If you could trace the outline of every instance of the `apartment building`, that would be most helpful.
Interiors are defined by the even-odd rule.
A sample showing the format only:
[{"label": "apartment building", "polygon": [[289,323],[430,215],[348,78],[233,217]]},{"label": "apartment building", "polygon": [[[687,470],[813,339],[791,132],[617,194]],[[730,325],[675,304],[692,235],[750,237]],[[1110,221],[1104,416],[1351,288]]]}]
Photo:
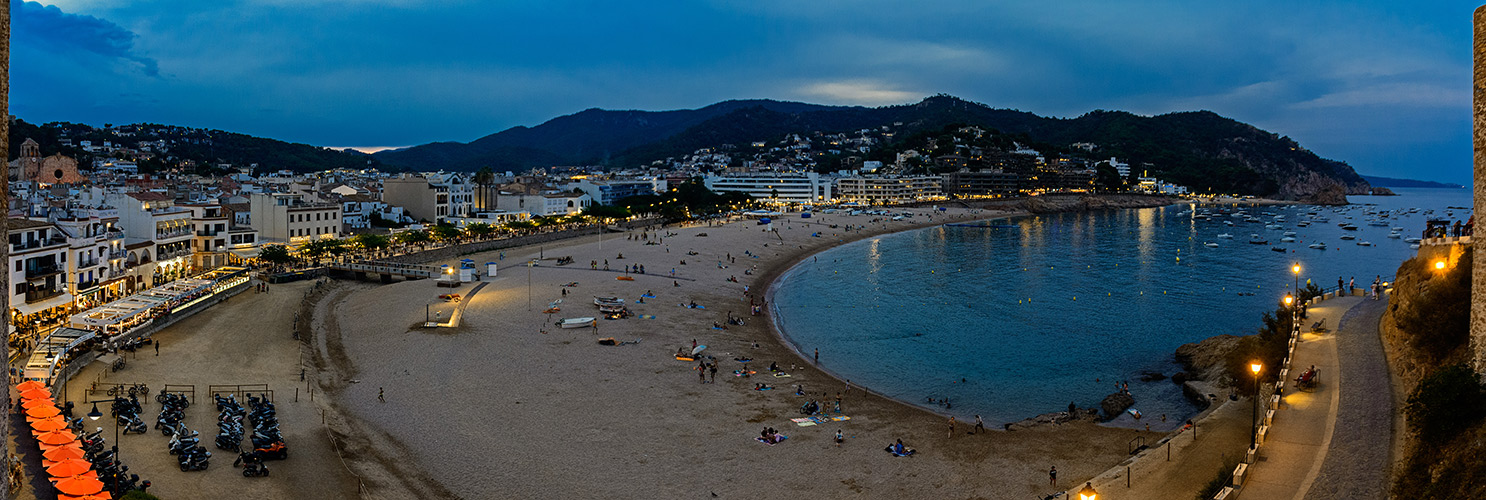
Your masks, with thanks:
[{"label": "apartment building", "polygon": [[338,203],[306,202],[301,194],[278,193],[253,193],[249,200],[249,227],[257,231],[257,237],[263,241],[298,244],[319,238],[335,238],[342,232],[342,206]]},{"label": "apartment building", "polygon": [[942,178],[938,176],[858,176],[837,178],[837,198],[844,201],[880,205],[915,201],[939,197],[943,195],[941,188]]},{"label": "apartment building", "polygon": [[795,203],[808,204],[830,200],[835,197],[833,182],[828,178],[822,178],[817,172],[752,172],[720,175],[708,175],[703,178],[704,185],[710,190],[718,192],[741,192],[756,198],[782,203]]}]

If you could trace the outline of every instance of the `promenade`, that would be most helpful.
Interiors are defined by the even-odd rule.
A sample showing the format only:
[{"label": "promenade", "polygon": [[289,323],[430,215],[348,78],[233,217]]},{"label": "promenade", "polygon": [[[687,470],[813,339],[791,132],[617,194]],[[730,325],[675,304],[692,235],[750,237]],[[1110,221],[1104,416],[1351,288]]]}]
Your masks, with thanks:
[{"label": "promenade", "polygon": [[[1340,367],[1338,338],[1357,330],[1371,318],[1372,335],[1376,343],[1376,316],[1348,313],[1365,300],[1360,297],[1343,297],[1324,301],[1310,309],[1288,378],[1287,388],[1266,440],[1237,497],[1252,499],[1301,499],[1319,475],[1336,426],[1338,406],[1342,401],[1342,378],[1354,372]],[[1106,499],[1189,500],[1222,470],[1230,474],[1249,446],[1253,409],[1251,383],[1239,385],[1240,399],[1228,401],[1226,391],[1218,395],[1217,407],[1198,416],[1195,437],[1191,430],[1177,431],[1125,462],[1092,479],[1093,487]],[[1320,382],[1313,390],[1297,391],[1292,380],[1312,364],[1320,370]],[[1330,331],[1310,334],[1310,325],[1324,320]],[[1380,363],[1382,354],[1380,345],[1375,351]],[[1366,300],[1368,306],[1387,302]]]}]

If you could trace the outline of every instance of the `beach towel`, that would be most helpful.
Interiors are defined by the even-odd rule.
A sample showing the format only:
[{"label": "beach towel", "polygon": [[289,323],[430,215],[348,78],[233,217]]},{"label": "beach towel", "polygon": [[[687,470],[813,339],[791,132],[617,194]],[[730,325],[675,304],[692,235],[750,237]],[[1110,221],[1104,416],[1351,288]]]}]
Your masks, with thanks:
[{"label": "beach towel", "polygon": [[896,457],[905,457],[913,455],[917,451],[913,449],[905,447],[904,453],[898,453],[893,450],[894,446],[889,444],[884,450],[892,454]]},{"label": "beach towel", "polygon": [[693,357],[678,356],[674,357],[678,360],[685,361],[694,361],[697,359]]},{"label": "beach towel", "polygon": [[774,445],[787,439],[787,436],[783,435],[777,435],[777,441],[773,442],[772,443],[766,440],[762,437],[755,437],[754,439],[759,442],[773,446]]},{"label": "beach towel", "polygon": [[734,375],[740,377],[752,375],[758,373],[752,370],[747,371],[735,370]]},{"label": "beach towel", "polygon": [[[812,421],[809,419],[802,419],[806,421],[799,421],[795,422],[798,426],[802,427],[813,426],[817,425],[817,422]],[[800,420],[799,418],[794,420]]]},{"label": "beach towel", "polygon": [[754,390],[763,391],[772,390],[775,388],[771,387],[765,387],[756,389]]},{"label": "beach towel", "polygon": [[736,361],[743,363],[751,362],[754,359],[750,358],[735,358],[735,362]]},{"label": "beach towel", "polygon": [[644,294],[640,297],[647,298],[655,298],[658,296],[651,294]]},{"label": "beach towel", "polygon": [[679,307],[687,308],[700,309],[705,309],[705,306],[701,305],[690,306],[690,305],[683,303],[678,304]]},{"label": "beach towel", "polygon": [[791,377],[791,375],[787,373],[783,372],[775,372],[773,376],[777,378],[784,378]]},{"label": "beach towel", "polygon": [[642,319],[652,319],[650,320],[656,319],[656,316],[652,315],[645,315],[641,314],[643,315],[638,315],[637,318]]},{"label": "beach towel", "polygon": [[851,419],[851,417],[847,416],[836,416],[829,418],[833,421],[846,421]]}]

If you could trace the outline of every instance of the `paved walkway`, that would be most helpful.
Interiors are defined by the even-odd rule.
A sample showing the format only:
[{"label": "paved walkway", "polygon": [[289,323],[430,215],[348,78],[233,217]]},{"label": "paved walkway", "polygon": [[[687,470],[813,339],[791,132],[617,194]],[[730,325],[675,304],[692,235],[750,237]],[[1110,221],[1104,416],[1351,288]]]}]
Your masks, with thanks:
[{"label": "paved walkway", "polygon": [[[1340,370],[1337,345],[1350,309],[1364,299],[1357,297],[1344,297],[1323,302],[1314,308],[1302,328],[1301,342],[1297,344],[1280,409],[1276,413],[1273,424],[1241,491],[1240,497],[1247,499],[1300,499],[1309,487],[1327,454],[1337,422],[1336,417],[1344,375]],[[1312,390],[1298,390],[1293,380],[1313,364],[1319,370],[1318,383]],[[1309,326],[1323,317],[1332,330],[1324,333],[1309,333]]]},{"label": "paved walkway", "polygon": [[[1246,396],[1232,402],[1223,397],[1218,402],[1221,406],[1200,417],[1195,438],[1191,431],[1179,431],[1128,461],[1091,480],[1102,497],[1113,499],[1191,500],[1197,492],[1217,475],[1220,467],[1230,473],[1249,446],[1253,412],[1252,400]],[[1336,394],[1337,354],[1336,334],[1316,335],[1306,334],[1298,345],[1293,366],[1308,367],[1314,363],[1320,370],[1322,383],[1314,391],[1287,395],[1276,417],[1276,428],[1272,429],[1247,489],[1240,497],[1247,499],[1290,499],[1298,496],[1299,487],[1320,457],[1327,444],[1323,441]],[[1325,318],[1327,325],[1335,329],[1350,308],[1362,300],[1356,296],[1325,301],[1311,309],[1304,328]],[[1309,460],[1305,466],[1286,466],[1275,463],[1280,457]],[[1261,479],[1266,473],[1271,479]]]},{"label": "paved walkway", "polygon": [[1345,382],[1340,391],[1341,400],[1333,435],[1327,457],[1305,498],[1311,500],[1354,499],[1383,499],[1388,497],[1395,412],[1391,377],[1378,328],[1380,319],[1388,304],[1385,300],[1364,300],[1344,316],[1339,330],[1337,348],[1341,364],[1341,377]]}]

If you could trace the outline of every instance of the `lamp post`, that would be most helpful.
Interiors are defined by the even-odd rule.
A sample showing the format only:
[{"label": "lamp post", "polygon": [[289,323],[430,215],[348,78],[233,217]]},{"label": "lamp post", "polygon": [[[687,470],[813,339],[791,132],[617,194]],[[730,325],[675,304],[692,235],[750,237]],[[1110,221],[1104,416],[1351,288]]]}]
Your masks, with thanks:
[{"label": "lamp post", "polygon": [[1294,277],[1294,288],[1297,298],[1299,294],[1298,289],[1298,276],[1301,269],[1300,265],[1297,263],[1292,266],[1292,270]]},{"label": "lamp post", "polygon": [[1250,367],[1254,375],[1255,385],[1255,393],[1253,405],[1253,420],[1251,436],[1251,450],[1257,447],[1257,421],[1259,393],[1259,375],[1263,366],[1258,360],[1251,363]]},{"label": "lamp post", "polygon": [[[88,403],[94,404],[91,410],[87,415],[90,420],[96,421],[103,416],[97,407],[97,403],[102,402],[114,402],[114,400],[101,400],[85,401]],[[115,417],[114,428],[115,426],[115,437],[114,446],[119,446],[119,425]],[[121,463],[121,446],[115,453],[114,461]]]},{"label": "lamp post", "polygon": [[1086,485],[1078,492],[1079,500],[1097,500],[1098,496],[1097,492],[1092,487],[1091,482],[1086,482]]},{"label": "lamp post", "polygon": [[1292,320],[1292,332],[1294,331],[1297,320],[1298,322],[1297,307],[1294,305],[1295,301],[1295,297],[1289,294],[1288,294],[1283,298],[1283,302],[1289,310]]},{"label": "lamp post", "polygon": [[1437,271],[1443,271],[1445,268],[1446,264],[1444,260],[1438,260],[1440,261],[1436,261],[1434,266]]}]

